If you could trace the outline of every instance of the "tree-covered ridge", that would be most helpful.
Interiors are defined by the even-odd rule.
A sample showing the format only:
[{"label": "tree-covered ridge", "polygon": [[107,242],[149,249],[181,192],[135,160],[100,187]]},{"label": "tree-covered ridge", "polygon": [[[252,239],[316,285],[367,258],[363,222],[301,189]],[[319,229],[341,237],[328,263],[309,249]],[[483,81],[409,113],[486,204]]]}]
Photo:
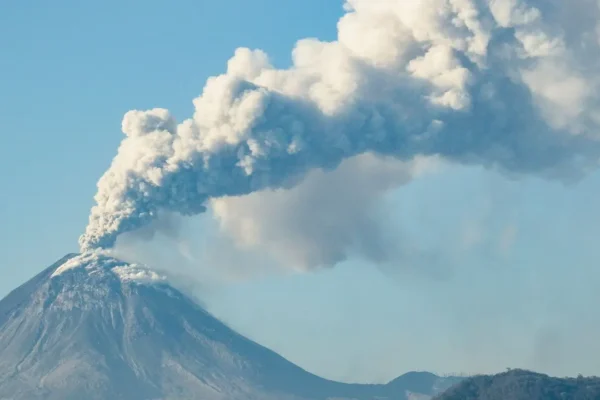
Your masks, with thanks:
[{"label": "tree-covered ridge", "polygon": [[510,370],[504,373],[489,376],[483,375],[466,379],[435,398],[435,400],[600,400],[600,377],[557,378],[524,370]]}]

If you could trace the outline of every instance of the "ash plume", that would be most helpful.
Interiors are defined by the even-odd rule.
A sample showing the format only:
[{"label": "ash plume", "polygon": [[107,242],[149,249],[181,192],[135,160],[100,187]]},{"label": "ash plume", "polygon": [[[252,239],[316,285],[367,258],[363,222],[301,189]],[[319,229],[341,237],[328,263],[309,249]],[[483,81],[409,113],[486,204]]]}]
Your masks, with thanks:
[{"label": "ash plume", "polygon": [[333,170],[343,161],[366,152],[409,162],[419,157],[435,156],[452,162],[481,165],[516,174],[530,174],[567,180],[576,178],[597,167],[600,118],[598,68],[600,64],[600,3],[589,0],[560,1],[556,0],[347,0],[345,15],[339,20],[337,41],[299,40],[294,50],[292,67],[280,70],[271,65],[267,55],[260,50],[238,49],[222,75],[209,79],[200,97],[194,100],[195,112],[193,117],[178,124],[167,110],[129,111],[122,120],[124,139],[108,171],[100,180],[88,226],[80,239],[81,250],[112,247],[120,234],[149,225],[162,212],[192,215],[205,212],[208,200],[244,195],[268,189],[291,188],[298,184],[312,169]]}]

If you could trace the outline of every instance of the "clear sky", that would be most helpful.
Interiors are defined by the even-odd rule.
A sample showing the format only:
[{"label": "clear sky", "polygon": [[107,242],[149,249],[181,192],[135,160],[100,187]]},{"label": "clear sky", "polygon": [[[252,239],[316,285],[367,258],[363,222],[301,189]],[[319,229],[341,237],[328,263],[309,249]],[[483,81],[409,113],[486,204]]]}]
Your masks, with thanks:
[{"label": "clear sky", "polygon": [[[199,293],[211,310],[240,331],[306,368],[327,377],[349,381],[384,381],[409,370],[429,370],[442,373],[499,371],[507,367],[527,367],[561,375],[582,373],[600,375],[599,345],[600,321],[594,311],[600,300],[597,238],[600,234],[595,200],[600,193],[600,175],[594,173],[574,186],[532,178],[509,179],[480,169],[444,165],[436,172],[416,180],[389,195],[390,220],[402,227],[407,242],[424,248],[429,256],[413,274],[401,266],[382,267],[355,259],[332,268],[304,274],[264,276]],[[224,0],[167,2],[110,0],[101,2],[75,1],[50,2],[6,1],[0,13],[0,207],[0,297],[66,253],[77,251],[77,239],[86,225],[97,180],[109,164],[122,137],[120,126],[122,115],[130,109],[167,107],[180,119],[192,113],[191,99],[199,94],[208,76],[220,73],[237,46],[264,48],[277,66],[287,66],[294,41],[308,36],[334,40],[342,5],[337,1],[308,0],[301,2]]]}]

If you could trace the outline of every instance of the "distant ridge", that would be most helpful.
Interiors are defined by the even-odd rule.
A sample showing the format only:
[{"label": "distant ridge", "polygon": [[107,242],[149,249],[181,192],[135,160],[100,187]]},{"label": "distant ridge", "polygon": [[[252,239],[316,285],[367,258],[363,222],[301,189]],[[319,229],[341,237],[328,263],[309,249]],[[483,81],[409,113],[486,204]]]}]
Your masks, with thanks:
[{"label": "distant ridge", "polygon": [[600,399],[600,378],[594,377],[586,378],[582,377],[574,378],[556,378],[525,370],[516,369],[495,375],[482,375],[465,379],[442,394],[437,396],[435,400],[596,400]]}]

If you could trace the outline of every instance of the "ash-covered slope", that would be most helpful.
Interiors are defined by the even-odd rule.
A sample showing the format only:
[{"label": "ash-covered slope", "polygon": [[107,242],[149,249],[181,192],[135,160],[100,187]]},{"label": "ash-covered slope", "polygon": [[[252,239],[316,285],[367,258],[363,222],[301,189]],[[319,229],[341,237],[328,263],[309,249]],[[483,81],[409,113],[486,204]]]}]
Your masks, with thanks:
[{"label": "ash-covered slope", "polygon": [[414,388],[407,382],[394,381],[387,385],[354,385],[332,382],[308,373],[269,350],[241,336],[213,317],[193,301],[169,285],[159,275],[140,266],[131,265],[99,253],[90,253],[65,257],[13,292],[0,302],[0,399],[22,400],[39,399],[57,400],[78,399],[201,399],[205,400],[268,399],[404,399],[413,392],[431,395],[439,381],[427,388],[420,383]]}]

